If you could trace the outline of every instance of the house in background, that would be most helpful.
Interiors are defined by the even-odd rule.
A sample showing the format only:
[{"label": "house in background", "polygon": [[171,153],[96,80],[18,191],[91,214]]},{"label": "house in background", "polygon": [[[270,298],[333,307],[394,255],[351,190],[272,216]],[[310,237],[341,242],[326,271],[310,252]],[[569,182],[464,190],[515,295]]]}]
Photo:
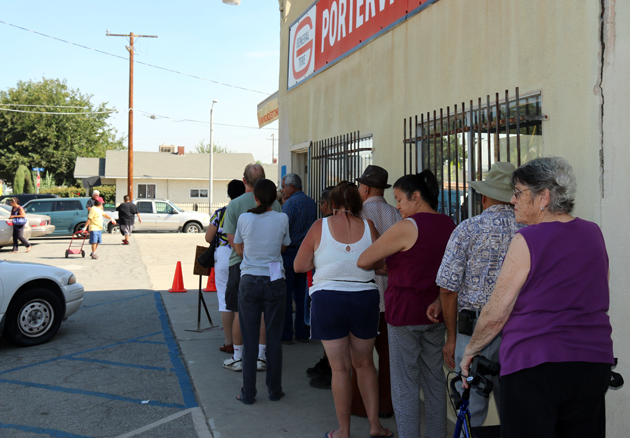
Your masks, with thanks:
[{"label": "house in background", "polygon": [[[133,199],[152,198],[161,198],[168,199],[184,209],[190,210],[196,208],[200,211],[208,212],[209,155],[200,153],[184,153],[184,147],[160,146],[160,152],[134,152]],[[127,193],[127,165],[128,155],[127,151],[107,151],[106,158],[92,158],[78,157],[75,166],[74,177],[79,179],[100,176],[102,185],[116,185],[116,204],[120,204]],[[230,202],[227,196],[227,184],[234,179],[242,179],[245,166],[256,161],[251,153],[214,153],[213,158],[213,210]],[[267,178],[278,184],[278,166],[263,164]]]}]

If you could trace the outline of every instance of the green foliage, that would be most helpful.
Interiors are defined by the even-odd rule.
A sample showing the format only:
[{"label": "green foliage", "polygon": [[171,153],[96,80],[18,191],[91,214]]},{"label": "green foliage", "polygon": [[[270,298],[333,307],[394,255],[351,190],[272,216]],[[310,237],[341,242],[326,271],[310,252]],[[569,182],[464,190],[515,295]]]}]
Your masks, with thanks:
[{"label": "green foliage", "polygon": [[[210,153],[209,143],[205,143],[201,139],[192,152],[196,153]],[[213,153],[235,153],[235,150],[230,149],[226,146],[220,146],[216,141],[213,145]]]},{"label": "green foliage", "polygon": [[[40,193],[48,193],[57,195],[62,198],[73,197],[87,197],[91,196],[91,193],[87,194],[83,187],[77,187],[71,186],[69,187],[52,187],[44,189],[40,189]],[[115,186],[111,186],[106,186],[93,187],[93,190],[98,190],[106,203],[115,203],[116,195],[116,190]]]},{"label": "green foliage", "polygon": [[32,173],[27,168],[24,175],[25,179],[24,180],[24,192],[22,193],[36,193],[36,184],[33,184]]},{"label": "green foliage", "polygon": [[[19,81],[16,87],[0,92],[0,101],[6,109],[35,112],[31,113],[0,111],[0,179],[9,179],[20,165],[30,167],[42,167],[53,174],[54,182],[59,185],[64,181],[74,181],[73,173],[77,157],[95,157],[104,158],[107,150],[120,150],[125,149],[122,138],[117,138],[116,130],[108,125],[107,120],[110,115],[107,111],[106,102],[96,105],[90,102],[92,95],[85,95],[68,87],[65,80],[51,79],[43,79],[39,81]],[[104,112],[99,114],[71,115],[61,115],[45,114],[50,112],[63,113]],[[16,106],[21,105],[41,105],[39,106]],[[79,108],[67,108],[73,106]]]},{"label": "green foliage", "polygon": [[28,169],[25,165],[20,165],[17,169],[15,173],[13,185],[13,193],[20,194],[24,193],[25,181],[28,177]]}]

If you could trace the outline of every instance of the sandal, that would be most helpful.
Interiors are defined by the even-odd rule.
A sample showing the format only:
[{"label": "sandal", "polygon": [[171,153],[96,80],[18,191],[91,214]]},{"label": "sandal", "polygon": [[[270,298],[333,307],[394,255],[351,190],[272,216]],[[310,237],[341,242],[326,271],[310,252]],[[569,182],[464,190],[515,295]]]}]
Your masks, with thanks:
[{"label": "sandal", "polygon": [[392,438],[394,437],[394,433],[390,431],[390,430],[386,428],[385,431],[385,435],[380,435],[372,436],[371,434],[370,438]]},{"label": "sandal", "polygon": [[251,405],[255,403],[255,399],[251,401],[247,401],[241,398],[240,394],[239,396],[236,396],[236,399],[242,403],[246,405]]},{"label": "sandal", "polygon": [[333,431],[325,433],[325,438],[334,438],[334,433],[338,430],[333,430]]}]

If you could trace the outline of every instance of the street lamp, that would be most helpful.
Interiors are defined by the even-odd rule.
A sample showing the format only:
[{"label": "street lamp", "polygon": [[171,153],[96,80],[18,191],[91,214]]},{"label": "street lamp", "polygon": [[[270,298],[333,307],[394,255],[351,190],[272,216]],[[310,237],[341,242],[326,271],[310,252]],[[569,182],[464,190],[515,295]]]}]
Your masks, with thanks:
[{"label": "street lamp", "polygon": [[210,142],[209,149],[210,147],[209,156],[209,191],[208,195],[209,207],[209,215],[212,215],[213,188],[213,107],[215,103],[219,103],[217,99],[214,99],[211,106],[210,115]]}]

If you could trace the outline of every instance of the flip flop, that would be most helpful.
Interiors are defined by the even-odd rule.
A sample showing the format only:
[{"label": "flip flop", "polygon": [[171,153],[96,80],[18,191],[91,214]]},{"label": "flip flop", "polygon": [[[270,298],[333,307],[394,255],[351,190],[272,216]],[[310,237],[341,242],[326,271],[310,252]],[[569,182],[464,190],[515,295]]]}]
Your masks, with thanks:
[{"label": "flip flop", "polygon": [[247,401],[242,399],[239,394],[239,396],[236,396],[236,399],[242,403],[246,405],[251,405],[255,403],[255,399],[251,401]]},{"label": "flip flop", "polygon": [[325,438],[334,438],[334,433],[338,430],[333,430],[333,431],[325,433]]},{"label": "flip flop", "polygon": [[[390,431],[390,430],[386,428],[385,431],[385,435],[382,435],[370,436],[370,438],[392,438],[394,437],[394,433]],[[391,432],[391,436],[390,434]]]},{"label": "flip flop", "polygon": [[275,401],[279,401],[279,400],[286,395],[284,394],[286,393],[282,392],[277,396],[269,396],[269,400],[275,402]]}]

